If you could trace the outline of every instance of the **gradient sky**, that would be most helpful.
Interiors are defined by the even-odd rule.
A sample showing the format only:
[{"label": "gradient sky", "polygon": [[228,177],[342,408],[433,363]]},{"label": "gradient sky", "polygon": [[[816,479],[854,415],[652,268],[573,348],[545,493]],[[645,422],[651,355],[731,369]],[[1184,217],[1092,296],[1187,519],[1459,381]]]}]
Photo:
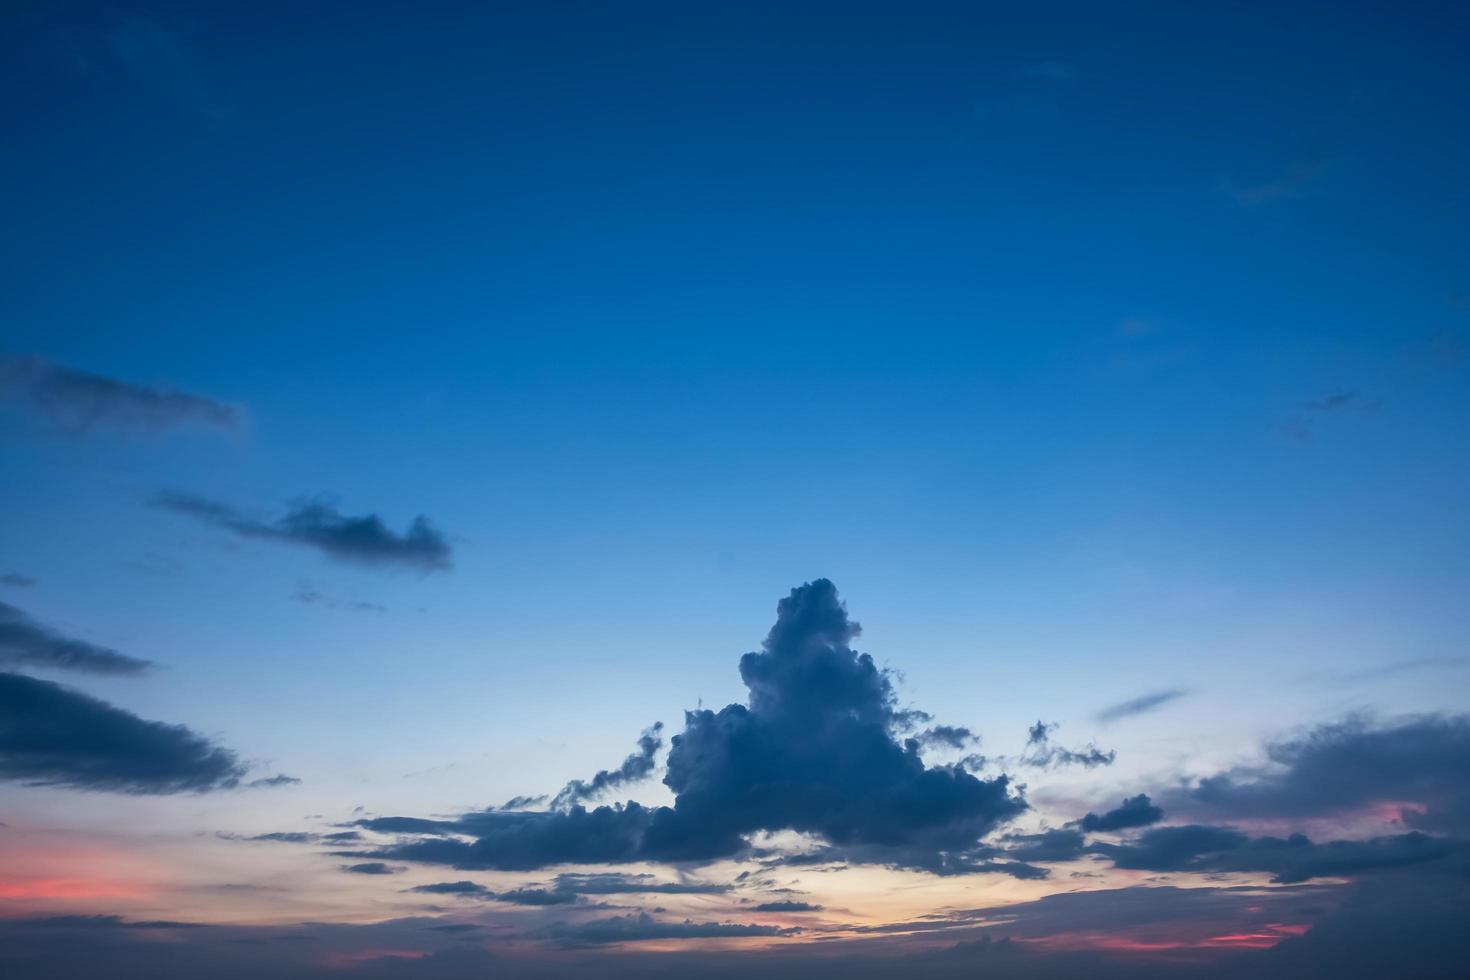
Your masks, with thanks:
[{"label": "gradient sky", "polygon": [[[802,969],[810,956],[852,956],[875,976],[969,969],[975,956],[1009,957],[996,975],[1175,975],[1237,963],[1255,977],[1338,958],[1376,976],[1431,976],[1468,951],[1427,913],[1393,918],[1364,895],[1470,910],[1470,504],[1470,81],[1460,4],[1311,4],[246,4],[20,3],[0,10],[0,88],[9,138],[0,154],[0,672],[0,868],[0,967],[14,977],[156,975],[159,948],[178,953],[177,976],[355,976],[607,975]],[[895,746],[937,723],[969,727],[979,745],[924,744],[921,767],[989,785],[1005,772],[1021,810],[982,828],[994,861],[1032,868],[937,874],[852,846],[766,818],[741,854],[455,869],[411,858],[413,839],[360,822],[394,815],[452,821],[619,766],[653,722],[665,725],[652,770],[583,803],[673,805],[663,766],[688,710],[746,703],[739,657],[761,646],[783,596],[820,578],[833,581],[897,701],[882,725]],[[74,707],[82,693],[233,754],[231,774],[100,778],[127,748],[106,734],[85,761],[60,707],[17,722],[44,693]],[[503,896],[583,873],[694,889],[596,893],[536,907]],[[1143,792],[1163,817],[1083,838],[1076,822]],[[1295,832],[1309,837],[1324,871],[1239,856]],[[1228,828],[1253,842],[1158,854],[1171,827]],[[1350,943],[1363,926],[1426,951],[1418,962],[1373,961]],[[1055,861],[1025,854],[1043,830],[1071,832],[1073,851]],[[468,880],[503,897],[414,893],[414,886]],[[552,827],[566,808],[546,800],[526,810]],[[77,656],[149,660],[146,672]],[[898,728],[907,705],[935,721]]]}]

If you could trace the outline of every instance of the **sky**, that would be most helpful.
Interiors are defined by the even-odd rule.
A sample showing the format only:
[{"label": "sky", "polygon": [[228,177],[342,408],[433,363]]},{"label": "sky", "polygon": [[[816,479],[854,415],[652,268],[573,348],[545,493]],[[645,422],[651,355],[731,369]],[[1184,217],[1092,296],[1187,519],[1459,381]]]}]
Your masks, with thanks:
[{"label": "sky", "polygon": [[1470,944],[1470,431],[1470,80],[1459,4],[845,3],[21,3],[0,9],[0,214],[0,968],[11,977],[618,977],[787,975],[1069,977],[1455,976]]}]

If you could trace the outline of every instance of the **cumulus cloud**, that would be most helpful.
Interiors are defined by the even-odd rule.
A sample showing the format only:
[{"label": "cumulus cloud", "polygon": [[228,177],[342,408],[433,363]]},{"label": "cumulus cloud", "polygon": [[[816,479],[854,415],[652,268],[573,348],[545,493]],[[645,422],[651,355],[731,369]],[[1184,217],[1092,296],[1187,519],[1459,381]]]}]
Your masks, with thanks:
[{"label": "cumulus cloud", "polygon": [[655,756],[663,744],[661,733],[663,726],[660,721],[643,732],[638,741],[638,750],[627,757],[616,770],[600,770],[589,780],[573,779],[556,794],[551,803],[552,808],[559,809],[597,797],[609,790],[642,780],[650,775],[655,767]]},{"label": "cumulus cloud", "polygon": [[1098,712],[1096,719],[1102,723],[1110,723],[1156,710],[1174,701],[1186,696],[1188,692],[1181,689],[1169,689],[1149,693],[1138,697],[1109,706]]},{"label": "cumulus cloud", "polygon": [[777,619],[760,651],[744,654],[739,665],[749,702],[686,712],[684,731],[671,739],[664,782],[675,794],[674,806],[646,807],[635,802],[586,808],[578,803],[546,812],[485,810],[448,821],[394,816],[360,821],[365,829],[418,837],[382,847],[374,856],[475,869],[526,870],[557,864],[711,860],[741,855],[750,835],[764,831],[796,830],[824,841],[832,858],[950,872],[1017,871],[988,861],[980,839],[1027,808],[1004,775],[982,780],[959,766],[925,766],[915,740],[898,741],[914,716],[898,706],[890,676],[849,644],[859,633],[829,581],[818,580],[793,590],[778,606]]},{"label": "cumulus cloud", "polygon": [[59,431],[80,435],[102,428],[149,432],[157,432],[190,425],[224,429],[238,428],[244,424],[245,414],[238,408],[206,397],[174,390],[147,387],[60,365],[40,357],[0,357],[0,396],[21,405]]},{"label": "cumulus cloud", "polygon": [[109,675],[141,674],[153,665],[148,661],[127,656],[109,648],[61,635],[37,622],[15,607],[0,601],[0,666],[35,667]]},{"label": "cumulus cloud", "polygon": [[1165,817],[1163,809],[1153,804],[1147,794],[1140,794],[1133,797],[1124,799],[1119,807],[1100,814],[1090,812],[1080,822],[1081,829],[1088,832],[1106,832],[1146,826],[1159,822]]},{"label": "cumulus cloud", "polygon": [[35,785],[141,794],[165,794],[214,790],[238,786],[247,769],[234,754],[185,727],[146,720],[83,693],[46,681],[11,673],[0,673],[0,779]]},{"label": "cumulus cloud", "polygon": [[311,548],[334,560],[367,565],[402,565],[430,572],[452,568],[452,549],[447,539],[423,515],[416,517],[403,535],[392,531],[376,513],[351,518],[322,503],[305,503],[294,506],[281,518],[268,522],[250,517],[228,505],[190,494],[163,492],[152,497],[153,505],[200,521],[247,539],[273,541]]}]

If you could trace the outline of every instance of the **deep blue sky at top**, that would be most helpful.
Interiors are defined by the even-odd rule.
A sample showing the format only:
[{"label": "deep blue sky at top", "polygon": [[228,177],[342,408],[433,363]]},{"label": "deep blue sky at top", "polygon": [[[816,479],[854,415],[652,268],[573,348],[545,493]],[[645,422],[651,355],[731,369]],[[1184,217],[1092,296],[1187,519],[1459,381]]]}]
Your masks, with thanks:
[{"label": "deep blue sky at top", "polygon": [[[923,672],[932,702],[980,648],[1056,665],[1108,656],[1118,695],[1153,684],[1162,662],[1198,653],[1202,634],[1246,647],[1270,629],[1308,665],[1448,655],[1466,625],[1467,407],[1462,346],[1470,295],[1464,9],[1457,4],[1300,4],[1247,16],[1196,5],[1032,4],[198,4],[21,6],[0,14],[7,146],[0,154],[2,346],[129,380],[173,384],[247,406],[251,434],[77,446],[7,429],[4,556],[57,587],[30,600],[35,611],[161,660],[227,671],[223,647],[294,660],[309,646],[329,673],[364,650],[415,647],[471,672],[486,648],[541,653],[555,676],[585,670],[590,688],[631,683],[617,659],[641,651],[669,706],[739,693],[732,658],[757,640],[776,597],[805,578],[831,575],[904,666]],[[119,570],[139,555],[202,546],[209,536],[139,504],[166,486],[268,510],[297,495],[334,494],[348,513],[379,512],[396,527],[423,511],[458,540],[459,569],[433,580],[339,572],[301,555],[224,557],[165,582]],[[329,644],[281,597],[312,574],[403,613]],[[189,718],[230,718],[230,699]],[[404,690],[385,651],[382,684]]]}]

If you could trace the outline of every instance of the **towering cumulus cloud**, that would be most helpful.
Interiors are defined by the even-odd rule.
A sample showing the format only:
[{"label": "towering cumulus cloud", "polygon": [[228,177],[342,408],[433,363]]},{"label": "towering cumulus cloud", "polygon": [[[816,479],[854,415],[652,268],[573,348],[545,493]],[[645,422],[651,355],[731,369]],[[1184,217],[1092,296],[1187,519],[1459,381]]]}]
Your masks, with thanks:
[{"label": "towering cumulus cloud", "polygon": [[959,766],[926,766],[918,739],[901,739],[914,715],[899,709],[889,676],[850,644],[859,635],[830,581],[818,580],[794,590],[778,604],[777,620],[759,651],[744,654],[738,666],[749,695],[747,703],[686,712],[684,732],[672,737],[664,783],[675,793],[674,806],[649,808],[633,803],[587,809],[575,803],[546,812],[487,810],[446,821],[391,816],[360,821],[366,829],[412,837],[372,852],[370,856],[448,864],[462,868],[526,869],[562,863],[610,863],[640,860],[713,860],[746,852],[751,834],[788,830],[803,832],[824,841],[823,856],[945,872],[1011,870],[984,860],[995,851],[979,844],[981,837],[1026,809],[1005,775],[982,780]]}]

